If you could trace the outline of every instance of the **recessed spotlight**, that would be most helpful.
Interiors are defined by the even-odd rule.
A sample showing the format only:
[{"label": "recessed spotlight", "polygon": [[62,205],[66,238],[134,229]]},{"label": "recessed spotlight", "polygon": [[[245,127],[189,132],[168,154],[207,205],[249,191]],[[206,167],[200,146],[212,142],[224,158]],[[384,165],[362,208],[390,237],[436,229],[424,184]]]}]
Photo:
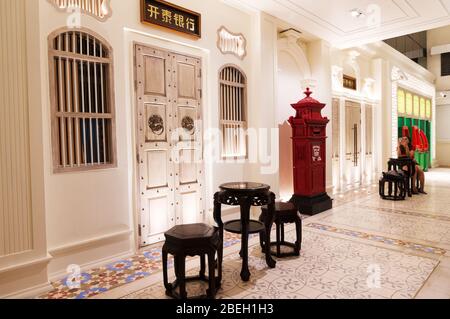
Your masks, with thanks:
[{"label": "recessed spotlight", "polygon": [[363,11],[360,9],[354,8],[356,9],[352,9],[350,12],[351,16],[355,18],[358,18],[364,15]]}]

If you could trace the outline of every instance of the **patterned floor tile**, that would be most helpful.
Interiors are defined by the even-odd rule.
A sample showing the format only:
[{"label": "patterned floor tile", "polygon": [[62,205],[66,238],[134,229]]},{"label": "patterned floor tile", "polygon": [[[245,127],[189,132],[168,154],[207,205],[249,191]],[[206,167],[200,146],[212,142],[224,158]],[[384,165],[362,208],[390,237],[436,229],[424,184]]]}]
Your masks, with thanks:
[{"label": "patterned floor tile", "polygon": [[[247,283],[242,282],[239,277],[241,261],[237,255],[230,255],[224,259],[224,270],[223,289],[219,291],[218,298],[251,299],[322,299],[363,298],[371,299],[394,298],[413,298],[434,269],[438,265],[438,261],[431,259],[409,255],[399,252],[358,243],[306,230],[304,238],[304,249],[300,258],[294,258],[284,261],[280,260],[275,270],[260,266],[264,264],[264,259],[256,242],[251,246],[252,257],[249,261],[252,274],[251,280]],[[123,297],[125,299],[142,299],[165,298],[163,285],[159,283],[151,287],[136,292]],[[194,295],[203,295],[206,288],[204,284],[192,286],[189,292]],[[400,271],[399,264],[411,270],[407,276],[399,276]],[[288,235],[288,240],[293,240],[294,235],[292,231]],[[195,267],[194,272],[199,270]]]},{"label": "patterned floor tile", "polygon": [[441,248],[419,244],[417,243],[391,238],[383,236],[375,235],[364,232],[357,231],[340,228],[335,227],[316,223],[312,223],[307,225],[307,227],[314,228],[320,230],[346,235],[352,237],[369,240],[394,246],[403,247],[422,252],[440,255],[444,255],[448,252],[446,250]]}]

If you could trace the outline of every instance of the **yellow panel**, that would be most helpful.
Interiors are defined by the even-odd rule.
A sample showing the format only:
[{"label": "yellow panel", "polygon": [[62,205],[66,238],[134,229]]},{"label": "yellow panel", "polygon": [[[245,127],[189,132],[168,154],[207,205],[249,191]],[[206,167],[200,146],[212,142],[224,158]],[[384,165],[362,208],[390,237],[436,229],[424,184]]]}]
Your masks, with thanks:
[{"label": "yellow panel", "polygon": [[431,117],[431,112],[432,114],[431,106],[431,102],[432,101],[428,100],[426,102],[426,116],[429,120]]},{"label": "yellow panel", "polygon": [[415,117],[419,117],[420,115],[420,101],[418,96],[416,95],[414,95],[413,100],[413,114]]},{"label": "yellow panel", "polygon": [[426,114],[426,107],[425,100],[424,98],[420,98],[420,116],[421,118],[425,118]]},{"label": "yellow panel", "polygon": [[412,94],[410,93],[406,93],[406,112],[408,115],[412,115],[413,105],[413,101]]},{"label": "yellow panel", "polygon": [[405,102],[406,104],[405,97],[405,92],[402,90],[398,90],[398,113],[400,114],[404,114],[406,110],[406,107]]}]

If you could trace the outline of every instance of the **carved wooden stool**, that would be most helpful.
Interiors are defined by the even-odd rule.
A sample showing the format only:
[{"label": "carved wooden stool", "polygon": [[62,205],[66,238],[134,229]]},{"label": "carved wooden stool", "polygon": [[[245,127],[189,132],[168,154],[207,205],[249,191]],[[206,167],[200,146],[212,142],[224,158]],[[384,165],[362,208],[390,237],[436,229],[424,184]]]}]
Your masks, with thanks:
[{"label": "carved wooden stool", "polygon": [[[164,283],[167,296],[178,299],[187,299],[186,282],[201,280],[209,283],[209,288],[206,296],[198,296],[190,299],[207,298],[214,299],[218,290],[221,286],[222,270],[223,245],[218,228],[209,226],[205,224],[194,224],[190,225],[183,225],[177,226],[165,233],[166,241],[162,249],[163,259],[163,269]],[[201,266],[199,276],[195,277],[186,278],[185,269],[186,256],[200,256]],[[171,284],[168,281],[168,254],[174,255],[174,265],[176,277],[176,281]],[[209,276],[205,277],[206,265],[205,257],[208,256],[208,262]],[[214,261],[218,253],[218,262]],[[218,270],[218,275],[216,278],[216,265]],[[179,286],[179,293],[174,291]]]},{"label": "carved wooden stool", "polygon": [[[387,200],[400,201],[406,199],[408,188],[408,177],[400,175],[393,175],[389,173],[383,173],[383,177],[379,180],[379,194],[382,199]],[[386,185],[388,185],[388,193],[386,193]]]},{"label": "carved wooden stool", "polygon": [[[271,242],[270,245],[278,247],[276,253],[270,252],[275,256],[279,258],[295,256],[300,256],[301,247],[302,239],[302,222],[301,218],[297,209],[293,203],[289,203],[277,202],[275,205],[275,217],[274,221],[276,225],[276,242]],[[296,223],[296,231],[297,239],[296,243],[290,243],[285,241],[285,237],[284,224],[289,223]],[[267,206],[262,206],[262,213],[260,217],[260,221],[264,221],[267,215]],[[281,247],[283,246],[293,248],[293,252],[289,253],[281,253]],[[261,246],[264,247],[264,237],[260,235]]]}]

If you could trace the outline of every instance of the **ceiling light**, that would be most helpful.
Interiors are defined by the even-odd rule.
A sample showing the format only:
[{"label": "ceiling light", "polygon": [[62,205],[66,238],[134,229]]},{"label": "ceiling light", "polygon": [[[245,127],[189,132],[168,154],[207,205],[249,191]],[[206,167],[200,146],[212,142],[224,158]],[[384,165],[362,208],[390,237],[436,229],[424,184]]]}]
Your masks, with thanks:
[{"label": "ceiling light", "polygon": [[352,9],[350,12],[351,16],[355,18],[358,18],[364,15],[363,11],[359,9]]}]

